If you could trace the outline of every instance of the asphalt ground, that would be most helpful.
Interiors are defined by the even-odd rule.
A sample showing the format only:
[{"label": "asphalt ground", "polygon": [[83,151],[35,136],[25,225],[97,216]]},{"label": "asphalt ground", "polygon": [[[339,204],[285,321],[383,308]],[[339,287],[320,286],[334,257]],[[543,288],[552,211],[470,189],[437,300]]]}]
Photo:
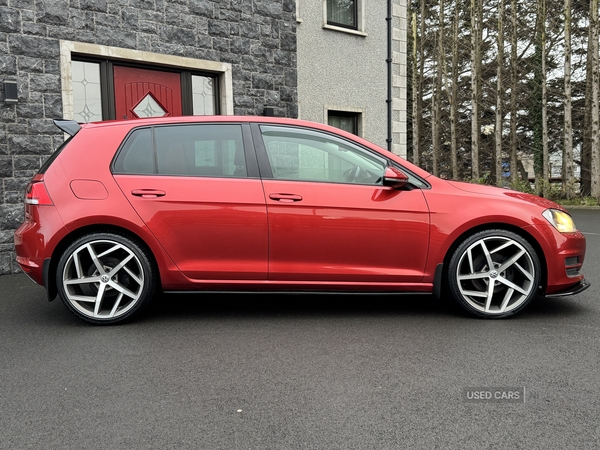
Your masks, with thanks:
[{"label": "asphalt ground", "polygon": [[537,299],[522,314],[510,320],[490,321],[469,318],[445,299],[437,301],[430,296],[242,295],[170,295],[159,298],[134,323],[100,328],[77,320],[58,300],[48,304],[44,290],[22,275],[0,277],[0,449],[435,449],[535,449],[600,448],[600,210],[574,210],[575,223],[587,236],[588,250],[584,271],[593,286],[577,296],[557,299]]}]

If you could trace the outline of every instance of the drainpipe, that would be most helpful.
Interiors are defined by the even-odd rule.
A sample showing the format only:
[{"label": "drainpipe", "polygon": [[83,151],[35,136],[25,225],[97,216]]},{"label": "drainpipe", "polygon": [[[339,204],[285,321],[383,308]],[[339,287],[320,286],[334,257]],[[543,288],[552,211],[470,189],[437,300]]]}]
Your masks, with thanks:
[{"label": "drainpipe", "polygon": [[386,58],[387,66],[387,101],[386,99],[387,107],[387,134],[388,136],[386,140],[388,149],[388,151],[392,152],[392,60],[392,0],[387,0],[387,15],[386,19],[387,23],[387,60]]}]

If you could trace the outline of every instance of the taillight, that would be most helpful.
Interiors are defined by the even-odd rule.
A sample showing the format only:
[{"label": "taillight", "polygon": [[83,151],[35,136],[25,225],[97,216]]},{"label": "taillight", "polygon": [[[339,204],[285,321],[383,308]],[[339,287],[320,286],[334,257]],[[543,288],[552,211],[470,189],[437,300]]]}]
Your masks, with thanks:
[{"label": "taillight", "polygon": [[43,174],[36,174],[27,187],[25,195],[25,203],[32,205],[54,205],[46,189],[45,185],[43,181]]}]

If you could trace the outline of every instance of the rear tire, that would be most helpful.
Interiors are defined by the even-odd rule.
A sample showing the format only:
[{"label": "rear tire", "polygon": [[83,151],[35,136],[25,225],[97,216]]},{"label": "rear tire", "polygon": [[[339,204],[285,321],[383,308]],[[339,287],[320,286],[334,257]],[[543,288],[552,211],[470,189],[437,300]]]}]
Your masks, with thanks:
[{"label": "rear tire", "polygon": [[475,233],[462,242],[451,257],[447,274],[448,285],[453,298],[463,308],[471,314],[484,318],[505,318],[513,315],[524,309],[537,294],[540,280],[541,268],[539,257],[533,248],[524,238],[510,231],[497,229]]},{"label": "rear tire", "polygon": [[92,233],[79,238],[70,245],[61,256],[57,266],[56,281],[59,296],[67,308],[80,319],[96,324],[114,324],[128,319],[137,314],[150,302],[154,295],[157,277],[151,257],[145,249],[133,239],[114,233]]}]

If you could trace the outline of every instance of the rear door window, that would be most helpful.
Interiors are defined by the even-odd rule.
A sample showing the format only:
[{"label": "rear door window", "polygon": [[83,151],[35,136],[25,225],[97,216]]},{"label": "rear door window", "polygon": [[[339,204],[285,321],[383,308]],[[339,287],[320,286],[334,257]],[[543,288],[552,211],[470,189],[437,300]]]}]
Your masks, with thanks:
[{"label": "rear door window", "polygon": [[160,126],[135,130],[128,137],[115,161],[113,168],[115,173],[124,174],[153,174],[177,176],[238,177],[244,178],[248,176],[241,124],[187,124],[184,125]]}]

